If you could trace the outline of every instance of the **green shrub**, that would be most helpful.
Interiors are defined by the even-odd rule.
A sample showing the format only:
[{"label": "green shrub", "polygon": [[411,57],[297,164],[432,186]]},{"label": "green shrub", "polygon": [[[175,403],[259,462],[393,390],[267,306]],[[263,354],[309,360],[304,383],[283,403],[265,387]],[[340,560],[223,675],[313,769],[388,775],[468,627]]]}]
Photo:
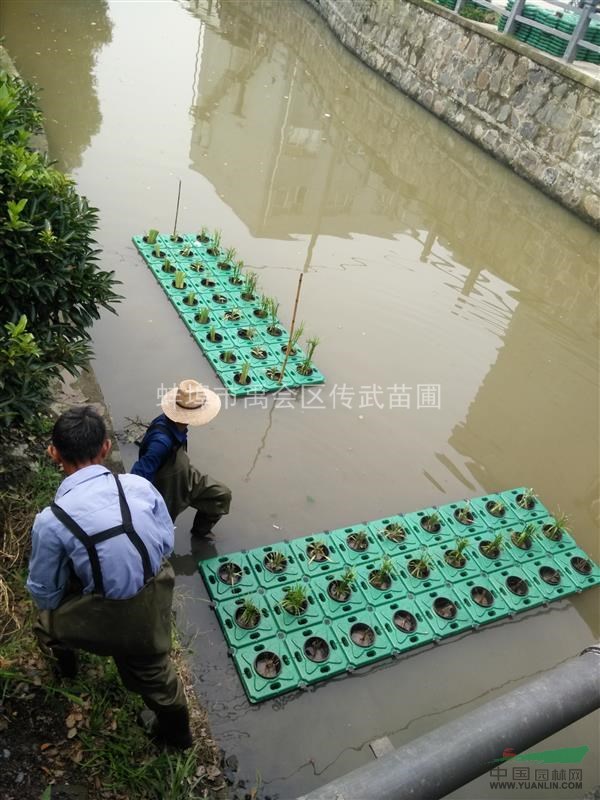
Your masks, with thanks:
[{"label": "green shrub", "polygon": [[33,336],[39,355],[19,358],[12,366],[4,354],[8,343],[0,341],[0,372],[3,388],[3,401],[0,407],[0,424],[26,421],[34,410],[30,405],[34,391],[46,395],[49,380],[63,368],[75,374],[91,356],[89,328],[103,307],[112,311],[112,304],[120,298],[114,292],[114,273],[100,269],[97,263],[98,254],[92,234],[97,226],[97,211],[76,193],[73,181],[54,168],[43,154],[30,150],[28,143],[31,133],[40,129],[41,117],[33,88],[19,79],[0,71],[0,284],[3,288],[0,304],[0,319],[15,324],[25,315],[28,332]]},{"label": "green shrub", "polygon": [[460,12],[460,15],[465,18],[490,24],[497,24],[499,19],[499,15],[493,11],[469,1],[463,7]]}]

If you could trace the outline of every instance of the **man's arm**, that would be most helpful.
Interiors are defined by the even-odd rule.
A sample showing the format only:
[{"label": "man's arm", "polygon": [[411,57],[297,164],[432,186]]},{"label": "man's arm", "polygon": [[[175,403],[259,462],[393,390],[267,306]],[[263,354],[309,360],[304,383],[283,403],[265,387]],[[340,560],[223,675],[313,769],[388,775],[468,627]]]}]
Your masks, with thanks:
[{"label": "man's arm", "polygon": [[131,469],[131,473],[142,477],[151,482],[152,482],[156,473],[166,460],[170,453],[173,445],[168,437],[157,432],[150,441],[146,451],[141,459],[135,462]]},{"label": "man's arm", "polygon": [[57,608],[63,596],[69,576],[68,557],[64,547],[52,523],[54,518],[50,509],[46,508],[43,512],[37,515],[32,530],[32,552],[29,564],[29,572],[26,587],[40,610]]}]

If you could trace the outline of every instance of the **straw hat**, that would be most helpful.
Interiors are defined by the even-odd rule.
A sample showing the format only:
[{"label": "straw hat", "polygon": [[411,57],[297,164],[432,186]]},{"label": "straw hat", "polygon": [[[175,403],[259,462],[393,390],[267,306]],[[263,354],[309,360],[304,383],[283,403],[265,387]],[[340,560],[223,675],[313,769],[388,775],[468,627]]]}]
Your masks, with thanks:
[{"label": "straw hat", "polygon": [[186,379],[181,382],[178,387],[172,389],[164,395],[161,404],[163,412],[172,421],[195,426],[208,423],[219,413],[221,406],[221,399],[216,393],[194,380]]}]

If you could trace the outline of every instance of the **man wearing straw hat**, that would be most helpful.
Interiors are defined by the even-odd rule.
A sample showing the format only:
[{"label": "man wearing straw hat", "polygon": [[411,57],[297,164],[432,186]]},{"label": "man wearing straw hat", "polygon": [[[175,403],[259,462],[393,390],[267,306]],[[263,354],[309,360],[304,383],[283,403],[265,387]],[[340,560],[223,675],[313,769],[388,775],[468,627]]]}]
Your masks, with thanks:
[{"label": "man wearing straw hat", "polygon": [[187,453],[187,427],[208,424],[218,413],[221,406],[220,396],[195,380],[187,379],[164,395],[161,404],[163,413],[153,420],[141,441],[138,460],[133,466],[131,472],[147,479],[153,484],[163,497],[173,521],[182,512],[190,506],[197,509],[191,531],[193,536],[206,536],[222,515],[229,513],[232,493],[228,487],[196,469],[190,462]]}]

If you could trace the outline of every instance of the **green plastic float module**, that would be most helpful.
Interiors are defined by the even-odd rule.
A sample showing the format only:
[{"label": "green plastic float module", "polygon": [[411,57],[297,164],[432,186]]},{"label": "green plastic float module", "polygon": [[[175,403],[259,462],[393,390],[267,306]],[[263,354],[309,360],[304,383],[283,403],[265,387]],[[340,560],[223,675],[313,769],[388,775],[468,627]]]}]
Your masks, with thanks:
[{"label": "green plastic float module", "polygon": [[337,546],[336,542],[332,540],[327,532],[322,532],[290,541],[290,545],[305,574],[310,577],[343,568],[345,563],[342,555]]},{"label": "green plastic float module", "polygon": [[379,619],[372,610],[364,609],[358,612],[338,618],[332,621],[332,627],[336,637],[341,645],[349,667],[358,668],[380,660],[393,654],[393,643],[388,637]]},{"label": "green plastic float module", "polygon": [[490,578],[483,575],[468,578],[458,583],[453,586],[454,590],[465,606],[467,611],[475,623],[479,625],[514,615],[514,611],[507,601],[505,591],[492,582]]},{"label": "green plastic float module", "polygon": [[403,515],[405,520],[421,544],[428,547],[448,540],[454,538],[455,534],[445,519],[442,518],[437,508],[431,507]]},{"label": "green plastic float module", "polygon": [[538,560],[523,564],[523,568],[526,574],[535,581],[543,596],[549,601],[555,600],[581,591],[581,587],[576,584],[567,573],[565,567],[548,554]]},{"label": "green plastic float module", "polygon": [[[331,619],[354,613],[362,609],[367,605],[367,601],[361,590],[355,568],[351,567],[344,570],[331,570],[316,577],[311,581],[315,588],[315,592],[325,617]],[[356,576],[351,580],[347,572],[349,568]]]},{"label": "green plastic float module", "polygon": [[199,562],[199,568],[210,595],[214,600],[230,599],[257,590],[259,585],[252,570],[245,552],[240,551],[234,553],[215,557]]},{"label": "green plastic float module", "polygon": [[229,645],[236,648],[251,644],[275,636],[278,631],[274,618],[263,594],[257,592],[228,600],[215,602],[214,609],[221,626],[224,635]]},{"label": "green plastic float module", "polygon": [[536,495],[532,493],[529,489],[522,487],[499,493],[502,499],[513,513],[522,521],[529,522],[541,517],[551,516],[549,512]]},{"label": "green plastic float module", "polygon": [[283,542],[276,545],[269,545],[249,551],[247,555],[252,569],[260,586],[266,589],[288,584],[289,583],[303,581],[303,572],[289,545]]},{"label": "green plastic float module", "polygon": [[563,568],[567,576],[581,589],[592,587],[600,584],[600,569],[587,555],[584,551],[576,547],[568,552],[562,552],[554,555],[554,559],[559,566]]},{"label": "green plastic float module", "polygon": [[432,642],[436,638],[434,631],[427,622],[415,599],[405,597],[375,608],[375,615],[391,642],[394,654],[403,653]]},{"label": "green plastic float module", "polygon": [[515,611],[524,611],[542,605],[548,601],[540,589],[536,577],[525,571],[522,565],[515,563],[513,565],[490,574],[490,580],[504,595],[509,606]]},{"label": "green plastic float module", "polygon": [[[453,512],[468,501],[381,519],[201,561],[199,566],[249,700],[257,702],[456,634],[537,607],[600,584],[600,568],[592,562],[564,527],[564,521],[549,516],[536,497],[535,517],[517,516],[508,505],[525,492],[523,488],[473,499],[467,503],[487,525],[483,531],[469,520],[456,529]],[[420,521],[437,512],[440,530],[426,532]],[[525,532],[526,547],[518,547],[511,535]]]},{"label": "green plastic float module", "polygon": [[411,527],[407,524],[402,515],[392,515],[392,516],[378,520],[369,523],[368,527],[370,532],[374,535],[381,550],[393,557],[407,551],[417,549],[420,545],[420,541],[418,540]]},{"label": "green plastic float module", "polygon": [[458,596],[454,588],[444,585],[421,594],[416,598],[416,602],[424,617],[434,632],[435,638],[441,639],[449,637],[474,627],[475,623],[468,611],[462,598]]},{"label": "green plastic float module", "polygon": [[437,511],[449,527],[455,536],[466,536],[485,531],[488,526],[487,522],[479,514],[466,500],[465,502],[451,503],[438,507]]},{"label": "green plastic float module", "polygon": [[295,665],[283,638],[277,636],[234,650],[232,656],[246,693],[251,702],[257,703],[298,688],[302,681],[301,675],[296,669]]},{"label": "green plastic float module", "polygon": [[330,540],[335,543],[345,563],[352,565],[356,565],[368,562],[382,553],[375,535],[369,529],[367,522],[358,525],[351,526],[334,530],[329,533]]},{"label": "green plastic float module", "polygon": [[346,672],[348,664],[346,656],[334,633],[332,624],[317,624],[312,626],[287,634],[285,641],[291,655],[292,661],[302,680],[307,685],[316,683]]},{"label": "green plastic float module", "polygon": [[[283,367],[290,334],[276,317],[267,317],[261,307],[261,301],[257,294],[248,292],[244,280],[235,276],[233,263],[225,261],[222,250],[219,258],[209,252],[212,242],[201,242],[192,234],[184,234],[175,242],[169,236],[160,234],[155,245],[147,243],[145,237],[133,236],[133,241],[141,255],[193,337],[230,394],[234,396],[272,392],[324,383],[325,378],[312,361],[308,363],[306,354],[297,346],[288,359],[282,378],[276,366]],[[239,376],[246,361],[250,366],[249,380],[242,384]],[[200,323],[198,314],[208,313],[208,321]],[[225,359],[219,357],[224,350],[234,353]],[[265,353],[253,358],[252,347]],[[212,328],[213,338],[207,337]]]}]

